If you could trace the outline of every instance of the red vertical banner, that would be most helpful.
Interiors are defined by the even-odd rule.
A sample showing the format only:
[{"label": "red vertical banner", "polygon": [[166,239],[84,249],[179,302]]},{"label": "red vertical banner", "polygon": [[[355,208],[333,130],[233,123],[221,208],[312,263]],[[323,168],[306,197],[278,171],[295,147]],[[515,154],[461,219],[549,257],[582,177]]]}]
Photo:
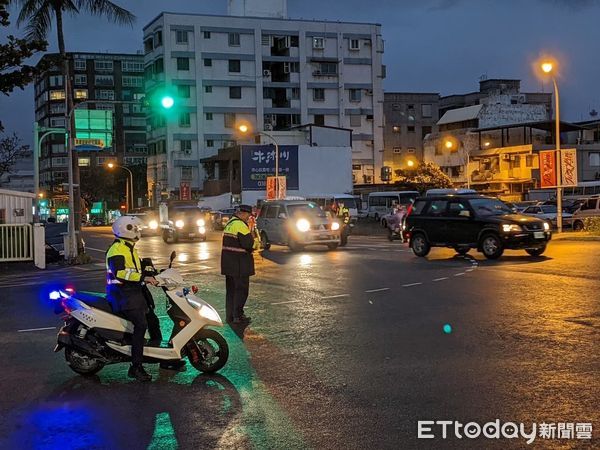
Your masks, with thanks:
[{"label": "red vertical banner", "polygon": [[556,153],[555,149],[550,151],[539,151],[540,169],[540,184],[541,188],[557,187],[556,157]]},{"label": "red vertical banner", "polygon": [[181,182],[180,185],[180,200],[191,200],[191,194],[190,183],[188,182]]},{"label": "red vertical banner", "polygon": [[578,182],[577,165],[577,156],[576,149],[562,149],[561,152],[561,162],[562,186],[577,186]]},{"label": "red vertical banner", "polygon": [[[266,184],[266,200],[282,199],[286,198],[286,176],[273,177],[275,176],[268,176]],[[278,196],[277,193],[277,184],[278,186]]]},{"label": "red vertical banner", "polygon": [[274,200],[276,197],[276,177],[272,176],[268,176],[266,182],[266,199],[269,200]]}]

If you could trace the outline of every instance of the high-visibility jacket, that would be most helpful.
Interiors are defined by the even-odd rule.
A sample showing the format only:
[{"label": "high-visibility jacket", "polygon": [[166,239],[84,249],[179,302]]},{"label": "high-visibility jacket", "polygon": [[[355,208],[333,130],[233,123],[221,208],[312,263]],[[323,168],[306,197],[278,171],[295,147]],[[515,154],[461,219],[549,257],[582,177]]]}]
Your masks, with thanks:
[{"label": "high-visibility jacket", "polygon": [[142,308],[146,308],[147,304],[142,291],[143,270],[142,263],[132,242],[122,239],[117,238],[108,250],[106,256],[107,298],[111,303],[115,311]]},{"label": "high-visibility jacket", "polygon": [[345,224],[349,223],[350,219],[349,210],[348,208],[344,206],[338,210],[338,217],[340,217],[343,219],[343,223]]},{"label": "high-visibility jacket", "polygon": [[221,260],[221,273],[224,275],[238,277],[247,277],[255,274],[254,261],[252,253],[255,247],[255,239],[248,226],[243,220],[234,215],[228,222],[225,227],[223,233]]}]

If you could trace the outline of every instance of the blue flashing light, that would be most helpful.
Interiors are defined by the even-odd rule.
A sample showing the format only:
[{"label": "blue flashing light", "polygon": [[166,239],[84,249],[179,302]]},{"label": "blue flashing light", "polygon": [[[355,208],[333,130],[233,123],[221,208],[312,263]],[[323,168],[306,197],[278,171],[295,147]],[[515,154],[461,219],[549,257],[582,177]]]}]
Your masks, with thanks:
[{"label": "blue flashing light", "polygon": [[51,291],[49,295],[50,300],[56,300],[60,299],[61,296],[59,291]]},{"label": "blue flashing light", "polygon": [[190,294],[190,289],[186,287],[184,288],[183,289],[183,295],[186,296]]}]

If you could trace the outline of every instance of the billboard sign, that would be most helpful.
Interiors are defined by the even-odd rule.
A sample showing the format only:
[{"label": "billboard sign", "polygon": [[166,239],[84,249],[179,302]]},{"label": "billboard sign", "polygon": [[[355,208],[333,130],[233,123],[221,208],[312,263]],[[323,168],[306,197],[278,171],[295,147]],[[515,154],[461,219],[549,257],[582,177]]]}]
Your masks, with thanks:
[{"label": "billboard sign", "polygon": [[551,150],[549,151],[539,151],[540,167],[540,188],[549,188],[557,186],[556,159],[556,150]]},{"label": "billboard sign", "polygon": [[[242,174],[241,187],[243,191],[265,191],[267,188],[267,177],[271,176],[275,176],[275,146],[271,145],[245,145],[241,147],[241,168]],[[279,175],[285,177],[287,190],[299,190],[298,161],[298,145],[283,145],[279,147]]]},{"label": "billboard sign", "polygon": [[75,117],[75,150],[100,150],[112,146],[113,125],[113,112],[110,110],[97,110],[77,109],[74,111]]},{"label": "billboard sign", "polygon": [[191,198],[190,182],[181,182],[180,185],[180,200],[190,200]]},{"label": "billboard sign", "polygon": [[562,149],[561,152],[561,179],[562,181],[561,186],[565,186],[569,187],[573,186],[577,186],[578,181],[577,168],[577,158],[576,149]]}]

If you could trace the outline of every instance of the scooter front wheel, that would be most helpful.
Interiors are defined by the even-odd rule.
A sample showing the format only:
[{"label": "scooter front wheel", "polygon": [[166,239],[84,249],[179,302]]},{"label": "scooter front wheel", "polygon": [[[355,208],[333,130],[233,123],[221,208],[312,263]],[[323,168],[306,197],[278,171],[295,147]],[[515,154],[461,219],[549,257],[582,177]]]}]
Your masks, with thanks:
[{"label": "scooter front wheel", "polygon": [[104,363],[96,358],[68,347],[65,350],[65,358],[70,368],[75,372],[82,375],[92,375],[98,372],[104,367]]},{"label": "scooter front wheel", "polygon": [[229,351],[228,345],[224,337],[216,331],[211,329],[203,329],[199,331],[187,345],[187,355],[190,362],[196,370],[206,373],[212,373],[221,369],[227,363]]}]

